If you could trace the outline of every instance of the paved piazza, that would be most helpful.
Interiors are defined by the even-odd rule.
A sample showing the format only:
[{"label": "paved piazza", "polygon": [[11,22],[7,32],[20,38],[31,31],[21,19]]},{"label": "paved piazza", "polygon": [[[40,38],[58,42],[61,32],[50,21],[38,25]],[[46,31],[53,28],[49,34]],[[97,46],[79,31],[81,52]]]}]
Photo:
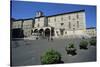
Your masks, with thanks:
[{"label": "paved piazza", "polygon": [[[91,46],[89,45],[87,50],[80,50],[79,47],[79,43],[81,39],[54,39],[53,41],[49,41],[45,39],[41,39],[43,40],[21,40],[11,41],[12,45],[11,44],[12,54],[12,65],[16,66],[31,65],[39,65],[41,64],[40,60],[40,56],[44,54],[42,53],[44,53],[49,49],[53,49],[61,53],[62,57],[62,61],[65,63],[80,62],[96,61],[96,48],[95,46]],[[66,51],[65,50],[65,46],[69,44],[67,43],[69,43],[72,42],[74,43],[76,48],[77,48],[77,55],[71,56],[72,55],[67,55]]]}]

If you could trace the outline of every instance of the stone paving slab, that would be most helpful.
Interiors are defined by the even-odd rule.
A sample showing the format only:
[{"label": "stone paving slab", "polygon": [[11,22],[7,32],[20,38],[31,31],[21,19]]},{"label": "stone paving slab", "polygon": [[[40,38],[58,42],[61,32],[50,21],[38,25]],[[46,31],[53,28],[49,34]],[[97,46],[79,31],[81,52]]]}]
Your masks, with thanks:
[{"label": "stone paving slab", "polygon": [[[80,39],[54,39],[53,41],[49,41],[45,39],[46,40],[22,40],[14,41],[10,42],[12,43],[11,50],[12,48],[12,65],[15,66],[31,65],[39,65],[41,64],[40,60],[40,56],[44,54],[42,53],[45,53],[48,49],[52,49],[51,48],[56,50],[61,53],[62,57],[62,61],[64,61],[64,63],[80,62],[83,62],[96,61],[96,47],[90,46],[88,46],[88,50],[80,50],[78,46],[79,46]],[[69,43],[72,42],[74,43],[76,48],[77,48],[77,55],[73,56],[67,55],[66,51],[65,50],[65,46],[69,44],[67,43]],[[19,46],[15,47],[16,43],[17,45]]]}]

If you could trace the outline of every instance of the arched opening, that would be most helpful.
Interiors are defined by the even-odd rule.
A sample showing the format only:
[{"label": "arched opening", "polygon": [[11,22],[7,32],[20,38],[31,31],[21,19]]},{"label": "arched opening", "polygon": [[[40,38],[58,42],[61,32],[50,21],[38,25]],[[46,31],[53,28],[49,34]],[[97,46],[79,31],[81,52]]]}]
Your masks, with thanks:
[{"label": "arched opening", "polygon": [[38,29],[36,29],[35,28],[34,33],[38,33]]},{"label": "arched opening", "polygon": [[44,32],[44,30],[42,29],[39,30],[40,36],[43,36]]},{"label": "arched opening", "polygon": [[16,28],[18,29],[11,29],[12,38],[20,38],[24,37],[24,34],[22,29],[20,28]]},{"label": "arched opening", "polygon": [[54,36],[54,28],[51,28],[51,36]]},{"label": "arched opening", "polygon": [[50,37],[50,29],[48,28],[46,29],[45,30],[45,37]]},{"label": "arched opening", "polygon": [[34,33],[32,29],[31,31],[31,34]]}]

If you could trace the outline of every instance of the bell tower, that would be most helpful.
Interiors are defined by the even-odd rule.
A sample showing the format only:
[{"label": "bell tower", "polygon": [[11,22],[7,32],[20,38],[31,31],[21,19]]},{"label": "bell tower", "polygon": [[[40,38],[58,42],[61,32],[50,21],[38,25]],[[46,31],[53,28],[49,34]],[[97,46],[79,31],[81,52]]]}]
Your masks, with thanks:
[{"label": "bell tower", "polygon": [[36,17],[40,17],[43,16],[43,12],[41,11],[37,11],[36,13]]}]

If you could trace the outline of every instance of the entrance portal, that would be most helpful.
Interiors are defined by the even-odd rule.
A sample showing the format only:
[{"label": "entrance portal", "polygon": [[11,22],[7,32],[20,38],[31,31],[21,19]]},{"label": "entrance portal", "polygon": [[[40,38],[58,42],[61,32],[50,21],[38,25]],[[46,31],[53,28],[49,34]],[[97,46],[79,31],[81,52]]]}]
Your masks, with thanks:
[{"label": "entrance portal", "polygon": [[44,31],[45,30],[41,29],[39,31],[40,36],[43,38],[44,36]]},{"label": "entrance portal", "polygon": [[51,36],[52,36],[56,35],[54,33],[54,28],[51,28]]},{"label": "entrance portal", "polygon": [[36,29],[35,28],[34,33],[38,33],[38,29]]},{"label": "entrance portal", "polygon": [[45,37],[50,37],[50,29],[48,27],[45,31]]},{"label": "entrance portal", "polygon": [[18,29],[13,29],[11,30],[12,34],[11,32],[12,35],[12,38],[20,38],[24,37],[23,30],[20,28],[16,28]]}]

